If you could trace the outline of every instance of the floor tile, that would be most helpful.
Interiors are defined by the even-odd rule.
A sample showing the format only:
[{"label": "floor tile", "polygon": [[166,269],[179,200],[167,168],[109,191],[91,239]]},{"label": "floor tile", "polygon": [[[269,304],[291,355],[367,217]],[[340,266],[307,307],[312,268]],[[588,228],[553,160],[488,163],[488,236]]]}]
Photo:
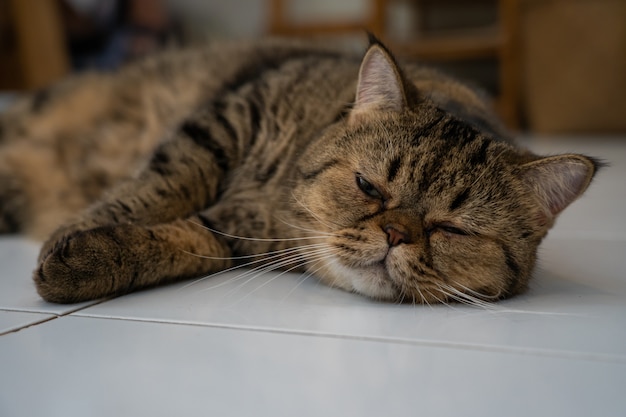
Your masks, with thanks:
[{"label": "floor tile", "polygon": [[595,415],[622,416],[626,406],[623,388],[626,384],[626,364],[620,363],[427,346],[408,343],[381,343],[377,341],[210,328],[194,326],[68,317],[6,336],[0,340],[0,415],[19,417],[84,415],[97,416],[139,416],[240,416],[253,415],[284,416],[315,416],[331,414],[346,417],[411,415],[431,415],[465,417],[557,415],[570,417]]},{"label": "floor tile", "polygon": [[48,303],[42,300],[37,293],[32,280],[32,273],[36,266],[36,262],[40,244],[21,237],[9,236],[0,236],[0,310],[64,314],[94,303],[93,302],[69,305],[63,305]]},{"label": "floor tile", "polygon": [[0,310],[0,335],[2,335],[35,324],[41,323],[56,317],[55,315],[13,311],[8,311]]},{"label": "floor tile", "polygon": [[192,285],[182,284],[132,294],[79,311],[75,315],[170,322],[192,323],[241,328],[276,329],[287,331],[383,338],[469,346],[480,345],[520,351],[537,351],[558,352],[569,355],[591,355],[626,358],[626,281],[624,277],[626,269],[626,242],[586,241],[549,239],[542,249],[543,259],[529,292],[519,297],[484,308],[457,305],[445,306],[419,306],[378,303],[357,295],[326,287],[317,283],[315,279],[293,274],[280,275],[276,273],[242,278],[237,272],[223,274]]},{"label": "floor tile", "polygon": [[[563,285],[561,289],[563,296],[583,295],[594,293],[601,295],[608,295],[617,297],[619,303],[626,303],[626,239],[622,241],[589,240],[579,239],[563,239],[555,237],[550,237],[544,241],[539,250],[539,265],[535,282],[536,292],[547,291],[546,286],[550,281],[541,279],[542,275],[549,274],[554,280],[565,281],[570,285]],[[572,299],[572,309],[579,309],[576,299]]]},{"label": "floor tile", "polygon": [[[626,190],[626,181],[622,180],[620,184],[612,184],[615,176],[610,176],[600,173],[596,179],[579,199],[575,201],[560,214],[553,229],[549,232],[550,236],[573,239],[618,240],[626,241]],[[622,178],[626,178],[625,171]]]}]

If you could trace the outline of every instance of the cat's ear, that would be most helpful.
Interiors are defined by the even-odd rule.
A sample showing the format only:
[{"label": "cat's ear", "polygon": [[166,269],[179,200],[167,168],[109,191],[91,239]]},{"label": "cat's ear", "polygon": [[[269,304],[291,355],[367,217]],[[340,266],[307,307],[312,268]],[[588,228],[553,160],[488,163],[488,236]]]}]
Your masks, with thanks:
[{"label": "cat's ear", "polygon": [[373,111],[401,111],[407,104],[407,97],[402,74],[393,57],[382,43],[370,35],[370,45],[362,61],[359,72],[355,103],[350,115],[350,121],[356,120]]},{"label": "cat's ear", "polygon": [[593,159],[582,155],[572,154],[547,157],[525,164],[521,166],[520,174],[523,180],[534,192],[545,213],[551,222],[557,215],[584,192],[587,188],[597,170],[603,164]]}]

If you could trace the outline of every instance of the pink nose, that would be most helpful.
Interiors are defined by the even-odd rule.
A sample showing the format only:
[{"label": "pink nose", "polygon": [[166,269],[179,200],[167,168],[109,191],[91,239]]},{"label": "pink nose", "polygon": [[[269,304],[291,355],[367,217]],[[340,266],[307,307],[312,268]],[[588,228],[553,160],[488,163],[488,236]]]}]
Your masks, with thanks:
[{"label": "pink nose", "polygon": [[387,235],[387,241],[390,246],[396,246],[402,243],[409,243],[409,238],[407,233],[403,231],[399,230],[400,227],[393,225],[385,225],[384,230]]}]

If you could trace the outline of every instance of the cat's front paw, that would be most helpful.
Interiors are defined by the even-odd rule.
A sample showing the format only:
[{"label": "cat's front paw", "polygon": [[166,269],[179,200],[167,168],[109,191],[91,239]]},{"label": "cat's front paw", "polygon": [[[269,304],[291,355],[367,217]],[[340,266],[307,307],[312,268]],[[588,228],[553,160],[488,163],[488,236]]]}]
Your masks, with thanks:
[{"label": "cat's front paw", "polygon": [[44,248],[46,252],[42,251],[40,263],[34,274],[34,281],[38,292],[45,300],[58,303],[71,303],[100,298],[116,292],[114,285],[114,278],[119,272],[122,262],[122,246],[117,240],[112,227],[102,227],[95,229],[71,233],[58,239],[53,243],[49,243],[49,248]]},{"label": "cat's front paw", "polygon": [[46,258],[47,258],[61,246],[65,245],[67,241],[81,233],[90,229],[88,226],[75,223],[76,224],[71,224],[60,227],[53,232],[41,246],[37,262],[41,265]]}]

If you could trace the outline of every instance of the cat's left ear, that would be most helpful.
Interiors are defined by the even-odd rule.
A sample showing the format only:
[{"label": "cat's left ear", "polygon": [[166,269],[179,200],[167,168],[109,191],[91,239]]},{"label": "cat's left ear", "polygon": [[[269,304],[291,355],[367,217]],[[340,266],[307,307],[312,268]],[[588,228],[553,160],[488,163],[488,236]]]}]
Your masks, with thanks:
[{"label": "cat's left ear", "polygon": [[582,194],[586,190],[597,170],[603,164],[593,159],[582,155],[572,154],[547,157],[522,165],[520,172],[521,178],[534,192],[546,215],[551,222],[557,215]]},{"label": "cat's left ear", "polygon": [[383,44],[371,35],[370,39],[371,43],[362,61],[359,72],[355,103],[350,115],[350,123],[358,120],[372,112],[381,111],[394,111],[399,112],[407,106],[407,93],[403,75],[394,58]]}]

